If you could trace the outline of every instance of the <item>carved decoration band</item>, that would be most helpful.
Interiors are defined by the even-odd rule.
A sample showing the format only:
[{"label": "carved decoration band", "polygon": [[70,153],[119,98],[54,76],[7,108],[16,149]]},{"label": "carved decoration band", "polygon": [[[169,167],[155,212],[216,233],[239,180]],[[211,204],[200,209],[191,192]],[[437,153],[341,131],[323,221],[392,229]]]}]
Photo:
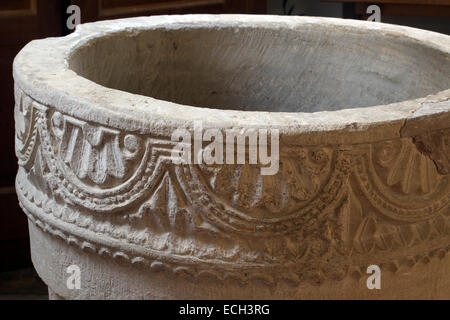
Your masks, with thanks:
[{"label": "carved decoration band", "polygon": [[[34,41],[24,48],[14,63],[15,91],[16,152],[19,163],[16,185],[19,201],[30,222],[33,264],[54,295],[67,298],[261,298],[450,297],[449,261],[450,239],[450,116],[449,38],[443,35],[399,26],[319,18],[297,17],[195,15],[128,19],[82,25],[72,36]],[[273,175],[261,175],[258,164],[175,164],[170,155],[176,143],[170,137],[176,127],[192,128],[191,121],[202,120],[223,133],[228,128],[263,127],[280,129],[279,171]],[[383,42],[389,50],[363,56],[364,52],[353,49],[356,62],[341,67],[321,53],[328,48],[339,58],[342,40],[349,46],[363,39]],[[264,72],[272,69],[273,77],[292,77],[291,68],[304,75],[310,72],[309,94],[292,99],[277,92],[296,89],[292,81],[274,85]],[[75,291],[67,289],[65,268],[72,264],[80,265],[83,277],[94,279]],[[348,83],[323,79],[335,96],[333,104],[325,92],[310,86],[320,78],[324,65],[331,65],[330,78],[347,77]],[[380,265],[384,288],[377,292],[366,289],[367,266]],[[436,65],[419,61],[410,72],[420,74],[424,80],[404,80],[410,50],[421,54]],[[235,53],[213,55],[220,46],[219,39],[229,48],[242,52],[242,57],[234,65]],[[265,109],[255,79],[259,79],[271,96],[266,98],[272,109]],[[358,101],[344,94],[358,78],[361,84]],[[188,97],[190,71],[209,94],[193,89]],[[213,71],[195,69],[197,54]],[[440,283],[432,282],[406,294],[425,279],[445,279]],[[233,87],[237,70],[242,70],[240,84],[244,89]],[[198,41],[205,41],[205,53],[196,52]],[[296,67],[288,64],[302,56],[305,60]],[[280,56],[279,45],[286,45],[286,56]],[[186,72],[178,69],[191,63],[195,66]],[[317,56],[308,55],[309,45],[316,49]],[[127,68],[138,79],[130,83]],[[298,46],[288,44],[297,33]],[[266,71],[252,70],[252,63]],[[241,90],[246,90],[251,97],[243,97]],[[241,42],[248,36],[254,43]],[[287,60],[280,62],[270,60],[276,57]],[[367,64],[378,55],[380,61]],[[202,101],[212,108],[203,108]]]}]

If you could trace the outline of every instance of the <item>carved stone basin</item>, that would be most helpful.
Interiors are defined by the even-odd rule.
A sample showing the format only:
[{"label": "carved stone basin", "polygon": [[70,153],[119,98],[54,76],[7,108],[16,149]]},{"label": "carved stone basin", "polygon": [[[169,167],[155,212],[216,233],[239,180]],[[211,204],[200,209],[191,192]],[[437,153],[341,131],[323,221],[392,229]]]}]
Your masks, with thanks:
[{"label": "carved stone basin", "polygon": [[[80,25],[71,36],[33,41],[22,50],[14,61],[16,146],[19,167],[16,185],[19,200],[29,220],[33,264],[54,298],[149,299],[182,299],[423,298],[450,298],[450,160],[450,37],[440,34],[393,25],[334,19],[302,17],[189,15],[136,18]],[[279,163],[275,174],[262,175],[263,164],[241,163],[232,164],[176,163],[173,158],[173,132],[182,127],[194,136],[196,123],[224,134],[227,130],[266,129],[279,134]],[[381,289],[370,290],[381,279]]]}]

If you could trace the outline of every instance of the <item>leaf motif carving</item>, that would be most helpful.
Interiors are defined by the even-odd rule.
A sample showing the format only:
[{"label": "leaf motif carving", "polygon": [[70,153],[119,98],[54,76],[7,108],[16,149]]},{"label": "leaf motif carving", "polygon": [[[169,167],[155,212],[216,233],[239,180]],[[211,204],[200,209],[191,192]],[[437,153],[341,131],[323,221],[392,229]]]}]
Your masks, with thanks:
[{"label": "leaf motif carving", "polygon": [[117,130],[91,125],[83,121],[62,115],[56,111],[52,118],[52,126],[54,134],[59,140],[59,154],[68,167],[69,166],[79,179],[89,179],[97,185],[101,185],[107,182],[108,177],[112,177],[120,180],[125,178],[126,172],[126,164],[127,160],[131,160],[137,154],[137,150],[130,150],[127,148],[137,148],[138,137],[130,135],[126,136],[121,146],[121,133]]}]

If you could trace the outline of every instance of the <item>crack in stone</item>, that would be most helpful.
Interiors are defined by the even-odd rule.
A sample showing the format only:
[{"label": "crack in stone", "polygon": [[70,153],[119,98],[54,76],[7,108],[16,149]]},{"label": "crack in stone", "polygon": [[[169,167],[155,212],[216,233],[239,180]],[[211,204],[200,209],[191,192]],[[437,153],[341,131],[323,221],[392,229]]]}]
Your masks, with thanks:
[{"label": "crack in stone", "polygon": [[410,138],[413,143],[419,152],[431,160],[434,164],[437,170],[440,175],[448,175],[450,172],[450,155],[445,149],[448,129],[435,130],[421,135],[412,136],[405,136],[404,132],[405,128],[416,112],[423,108],[424,103],[437,103],[449,101],[450,98],[446,98],[441,100],[425,101],[419,103],[419,106],[412,111],[409,117],[405,118],[399,132],[400,138]]}]

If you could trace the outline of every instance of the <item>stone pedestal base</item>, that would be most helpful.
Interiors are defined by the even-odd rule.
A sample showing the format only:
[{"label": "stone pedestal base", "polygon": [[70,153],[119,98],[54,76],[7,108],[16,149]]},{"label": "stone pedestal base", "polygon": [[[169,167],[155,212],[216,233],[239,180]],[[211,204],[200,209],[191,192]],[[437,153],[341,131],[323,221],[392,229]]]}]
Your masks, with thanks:
[{"label": "stone pedestal base", "polygon": [[[436,258],[426,264],[419,263],[412,268],[405,266],[394,272],[381,269],[381,290],[368,290],[366,283],[369,275],[356,278],[350,275],[341,281],[329,281],[319,284],[303,284],[296,287],[284,282],[274,285],[260,281],[252,281],[246,284],[230,279],[224,282],[213,278],[195,279],[186,275],[185,277],[175,276],[167,272],[149,273],[148,270],[133,267],[128,264],[102,258],[97,255],[79,250],[43,232],[33,224],[29,224],[31,238],[33,263],[39,275],[49,287],[49,300],[68,299],[232,299],[397,299],[447,299],[450,295],[450,280],[447,273],[450,268],[450,257]],[[80,266],[81,276],[81,290],[69,290],[66,285],[69,275],[66,269],[71,265]]]},{"label": "stone pedestal base", "polygon": [[49,300],[65,300],[65,299],[57,294],[49,287],[48,290]]}]

